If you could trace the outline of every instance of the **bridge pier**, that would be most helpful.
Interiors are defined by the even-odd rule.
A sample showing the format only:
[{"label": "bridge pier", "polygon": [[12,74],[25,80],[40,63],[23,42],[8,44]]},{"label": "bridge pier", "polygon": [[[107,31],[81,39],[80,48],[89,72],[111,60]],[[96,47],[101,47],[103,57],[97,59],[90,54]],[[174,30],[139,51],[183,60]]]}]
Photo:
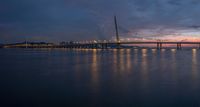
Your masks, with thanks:
[{"label": "bridge pier", "polygon": [[78,48],[81,48],[81,45],[79,43]]},{"label": "bridge pier", "polygon": [[199,45],[198,47],[200,50],[200,43],[197,45]]},{"label": "bridge pier", "polygon": [[162,43],[160,43],[160,49],[162,49]]},{"label": "bridge pier", "polygon": [[101,49],[104,49],[105,48],[103,43],[102,45],[101,43]]},{"label": "bridge pier", "polygon": [[89,44],[87,44],[86,47],[88,50],[90,48]]},{"label": "bridge pier", "polygon": [[177,49],[181,49],[182,47],[181,43],[177,43]]},{"label": "bridge pier", "polygon": [[159,49],[159,43],[157,43],[157,49]]},{"label": "bridge pier", "polygon": [[179,49],[179,43],[177,43],[177,49]]},{"label": "bridge pier", "polygon": [[86,44],[86,49],[88,49],[88,44]]},{"label": "bridge pier", "polygon": [[120,43],[117,43],[117,49],[120,49]]},{"label": "bridge pier", "polygon": [[98,48],[98,44],[94,44],[94,48],[97,49]]},{"label": "bridge pier", "polygon": [[106,42],[105,47],[107,50],[108,48],[108,44]]},{"label": "bridge pier", "polygon": [[162,49],[162,43],[157,42],[157,47],[158,51],[160,49]]},{"label": "bridge pier", "polygon": [[103,43],[102,45],[102,49],[107,49],[108,45],[107,47],[107,43]]},{"label": "bridge pier", "polygon": [[91,48],[94,49],[94,44],[91,44]]}]

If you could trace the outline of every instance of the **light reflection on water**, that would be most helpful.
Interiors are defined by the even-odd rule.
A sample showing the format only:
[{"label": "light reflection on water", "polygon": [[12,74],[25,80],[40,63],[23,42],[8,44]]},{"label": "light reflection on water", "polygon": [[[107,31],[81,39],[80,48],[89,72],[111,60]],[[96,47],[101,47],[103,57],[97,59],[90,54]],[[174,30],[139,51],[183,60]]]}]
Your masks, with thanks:
[{"label": "light reflection on water", "polygon": [[125,70],[124,54],[124,49],[120,49],[119,56],[120,57],[118,65],[119,67],[119,72],[122,72],[122,75]]},{"label": "light reflection on water", "polygon": [[198,86],[200,86],[197,84],[199,83],[198,79],[199,81],[198,77],[199,73],[198,75],[199,68],[198,70],[198,65],[197,52],[199,50],[195,49],[192,49],[192,63],[191,64],[192,68],[192,72],[191,70],[192,74],[193,88],[197,88],[198,90]]},{"label": "light reflection on water", "polygon": [[[198,91],[200,87],[199,83],[200,79],[199,53],[199,49],[187,49],[183,50],[171,49],[163,49],[159,50],[155,49],[110,49],[106,50],[96,49],[80,49],[70,50],[66,49],[48,50],[36,50],[14,49],[12,50],[8,49],[4,50],[0,50],[0,78],[0,84],[3,88],[0,89],[1,99],[4,102],[14,102],[19,105],[28,105],[32,100],[36,102],[36,106],[48,104],[53,105],[59,103],[66,106],[85,106],[92,107],[96,106],[109,107],[109,106],[120,107],[139,106],[139,107],[162,106],[162,107],[193,106],[199,105],[199,99],[200,95]],[[45,98],[45,102],[41,102],[44,100]]]},{"label": "light reflection on water", "polygon": [[172,74],[172,78],[174,82],[174,84],[177,84],[177,63],[176,56],[177,50],[175,49],[171,49],[171,70],[173,71]]},{"label": "light reflection on water", "polygon": [[130,71],[132,64],[131,59],[132,61],[131,56],[131,50],[130,49],[126,49],[126,60],[125,58],[126,62],[126,71],[129,72],[130,72]]},{"label": "light reflection on water", "polygon": [[92,51],[92,58],[91,71],[90,70],[91,74],[91,76],[92,80],[91,78],[92,86],[96,89],[98,89],[98,86],[99,82],[98,84],[99,80],[98,82],[99,78],[99,70],[101,69],[98,69],[98,63],[97,59],[98,61],[97,56],[97,50],[95,49],[93,50]]},{"label": "light reflection on water", "polygon": [[141,78],[143,78],[142,81],[143,79],[143,84],[145,88],[147,88],[145,86],[148,85],[148,77],[149,79],[148,75],[149,77],[148,72],[148,61],[147,57],[148,53],[147,55],[148,50],[147,49],[143,49],[141,50],[142,52],[142,57],[141,61],[142,59],[141,63],[140,67],[141,65],[140,69],[141,67],[141,74],[142,74]]}]

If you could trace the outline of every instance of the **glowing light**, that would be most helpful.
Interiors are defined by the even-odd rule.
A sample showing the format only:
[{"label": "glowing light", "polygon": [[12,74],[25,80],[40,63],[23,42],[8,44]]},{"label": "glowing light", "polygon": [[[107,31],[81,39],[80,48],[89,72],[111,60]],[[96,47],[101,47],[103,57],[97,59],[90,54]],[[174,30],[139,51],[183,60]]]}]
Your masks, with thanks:
[{"label": "glowing light", "polygon": [[157,49],[151,49],[152,51],[152,53],[156,53]]},{"label": "glowing light", "polygon": [[165,49],[161,49],[162,52],[165,52],[167,50]]},{"label": "glowing light", "polygon": [[176,52],[176,49],[171,49],[172,52]]},{"label": "glowing light", "polygon": [[142,53],[145,54],[147,53],[147,49],[142,49]]},{"label": "glowing light", "polygon": [[95,40],[92,42],[97,43],[97,41]]},{"label": "glowing light", "polygon": [[197,49],[192,49],[192,52],[195,53],[196,53]]}]

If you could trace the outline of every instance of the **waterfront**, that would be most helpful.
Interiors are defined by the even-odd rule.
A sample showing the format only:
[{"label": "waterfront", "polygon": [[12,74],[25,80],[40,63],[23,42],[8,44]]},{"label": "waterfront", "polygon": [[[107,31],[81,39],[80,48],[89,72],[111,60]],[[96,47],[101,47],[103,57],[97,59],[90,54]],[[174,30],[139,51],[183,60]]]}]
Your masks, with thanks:
[{"label": "waterfront", "polygon": [[181,50],[171,49],[163,49],[159,50],[155,49],[110,49],[106,50],[96,49],[72,49],[74,50],[66,49],[0,49],[0,86],[1,84],[0,93],[0,99],[3,103],[0,104],[4,105],[34,107],[43,106],[84,107],[190,107],[194,107],[199,106],[200,98],[199,90],[200,88],[200,61],[199,63],[200,55],[199,56],[200,50],[196,49],[185,49]]}]

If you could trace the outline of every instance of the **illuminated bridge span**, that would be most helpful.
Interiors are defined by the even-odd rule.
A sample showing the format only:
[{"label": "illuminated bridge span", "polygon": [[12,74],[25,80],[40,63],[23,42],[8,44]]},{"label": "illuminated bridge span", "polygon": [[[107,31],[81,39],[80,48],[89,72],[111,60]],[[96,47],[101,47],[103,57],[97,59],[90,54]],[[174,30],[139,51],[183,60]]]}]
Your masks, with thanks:
[{"label": "illuminated bridge span", "polygon": [[170,45],[176,45],[177,49],[181,49],[182,47],[182,45],[190,45],[195,44],[193,45],[198,45],[199,50],[200,48],[200,42],[186,42],[180,41],[182,42],[172,42],[156,41],[152,42],[136,41],[120,41],[118,30],[118,27],[117,20],[116,16],[114,16],[114,20],[116,35],[116,41],[106,41],[106,40],[99,42],[101,41],[97,41],[83,42],[62,42],[58,45],[53,44],[49,43],[42,43],[44,42],[38,43],[30,43],[26,42],[17,44],[9,44],[2,47],[9,48],[69,48],[71,49],[76,48],[80,48],[85,49],[83,48],[97,49],[102,48],[100,49],[116,48],[118,49],[123,48],[127,48],[127,47],[131,48],[134,46],[124,46],[127,45],[134,45],[136,44],[140,46],[145,45],[156,45],[157,47],[157,49],[161,49],[165,47],[163,45],[167,44]]},{"label": "illuminated bridge span", "polygon": [[68,48],[100,48],[105,49],[110,48],[112,47],[117,48],[119,49],[125,47],[122,45],[131,45],[138,44],[142,45],[145,44],[147,45],[152,44],[157,45],[157,49],[159,49],[163,48],[164,43],[165,44],[169,44],[170,45],[175,44],[177,47],[177,49],[181,49],[183,44],[194,44],[198,45],[199,49],[200,47],[200,42],[163,42],[159,41],[151,42],[133,41],[120,41],[119,35],[118,30],[119,32],[118,27],[117,20],[116,16],[114,16],[114,20],[116,35],[116,41],[105,41],[99,42],[95,41],[87,42],[69,42],[65,44],[64,42],[63,46],[61,43],[61,47]]},{"label": "illuminated bridge span", "polygon": [[120,48],[119,49],[123,47],[123,45],[136,45],[134,44],[143,45],[156,45],[157,47],[157,49],[161,49],[165,47],[163,45],[167,44],[170,45],[176,45],[177,49],[182,49],[182,45],[198,45],[198,48],[200,48],[200,42],[99,42],[97,43],[79,43],[67,44],[60,47],[65,48],[93,48],[91,49],[100,48],[105,49],[109,48],[113,46],[116,48]]},{"label": "illuminated bridge span", "polygon": [[83,43],[80,42],[70,43],[63,45],[64,48],[101,48],[105,49],[109,48],[113,46],[118,49],[123,48],[123,45],[128,45],[139,44],[143,45],[144,44],[148,44],[146,45],[152,44],[157,45],[157,49],[159,49],[163,48],[163,45],[166,44],[173,45],[174,43],[177,47],[177,49],[181,49],[183,44],[189,44],[189,45],[193,44],[198,45],[199,49],[200,47],[200,42],[162,42],[158,41],[154,42],[143,42],[139,41],[141,42],[131,41],[133,42],[129,41],[127,42],[123,41],[120,41],[118,30],[118,28],[117,19],[115,15],[114,18],[115,27],[116,35],[116,41],[114,42],[110,42],[106,41],[100,42],[95,41]]},{"label": "illuminated bridge span", "polygon": [[80,48],[81,49],[104,49],[115,48],[119,49],[124,48],[134,48],[137,44],[137,48],[139,46],[144,47],[144,45],[147,45],[149,47],[156,47],[157,49],[161,49],[166,47],[163,45],[171,45],[176,46],[177,49],[182,49],[183,45],[197,45],[200,50],[200,42],[152,42],[132,41],[127,42],[123,41],[119,42],[108,41],[100,42],[94,41],[92,42],[70,42],[60,43],[59,45],[47,43],[27,43],[27,42],[16,44],[9,44],[4,46],[4,48],[63,48],[76,49]]}]

